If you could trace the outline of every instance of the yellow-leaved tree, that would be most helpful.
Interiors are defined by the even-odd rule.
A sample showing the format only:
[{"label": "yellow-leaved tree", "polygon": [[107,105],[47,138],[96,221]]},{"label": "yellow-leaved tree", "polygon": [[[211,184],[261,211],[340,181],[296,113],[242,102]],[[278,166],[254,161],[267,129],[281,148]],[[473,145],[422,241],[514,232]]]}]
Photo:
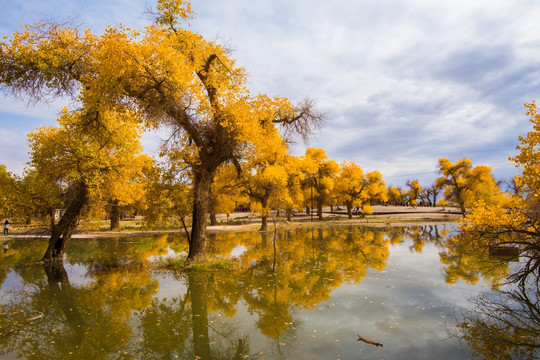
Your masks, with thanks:
[{"label": "yellow-leaved tree", "polygon": [[287,174],[287,185],[286,183],[287,190],[285,196],[281,199],[285,206],[287,221],[291,221],[294,209],[301,209],[305,200],[302,185],[305,179],[305,174],[302,170],[302,161],[299,157],[290,155],[286,157],[284,166]]},{"label": "yellow-leaved tree", "polygon": [[416,206],[420,203],[418,203],[418,199],[422,190],[422,188],[418,180],[417,179],[415,180],[408,180],[407,179],[406,184],[409,188],[409,190],[408,194],[410,203],[412,206]]},{"label": "yellow-leaved tree", "polygon": [[217,225],[216,213],[226,214],[228,220],[231,213],[237,208],[238,204],[244,200],[245,203],[248,203],[247,197],[242,194],[242,182],[239,175],[238,170],[233,164],[226,164],[219,168],[212,184],[212,194],[210,210],[210,217],[211,225]]},{"label": "yellow-leaved tree", "polygon": [[136,213],[145,209],[145,182],[143,176],[143,169],[152,167],[153,163],[153,159],[144,153],[133,157],[129,166],[122,167],[104,176],[102,190],[99,195],[99,201],[95,202],[102,206],[96,212],[100,215],[103,210],[107,211],[110,219],[110,230],[115,230],[120,228],[120,220],[122,213],[129,211]]},{"label": "yellow-leaved tree", "polygon": [[64,191],[62,182],[52,182],[47,178],[40,175],[36,169],[31,168],[27,168],[24,173],[24,177],[19,183],[17,194],[17,207],[19,216],[24,217],[26,224],[30,224],[35,217],[45,219],[49,219],[51,228],[54,224],[55,216],[55,212],[60,209],[64,208],[63,195]]},{"label": "yellow-leaved tree", "polygon": [[145,191],[144,189],[146,209],[143,211],[145,224],[152,226],[161,226],[182,224],[189,239],[189,234],[186,219],[191,211],[193,191],[189,181],[182,172],[177,172],[175,167],[155,165],[144,170],[145,182]]},{"label": "yellow-leaved tree", "polygon": [[130,166],[143,149],[140,143],[141,129],[135,114],[108,112],[101,114],[101,122],[107,132],[107,137],[83,127],[84,117],[81,113],[68,113],[66,109],[60,118],[58,127],[42,127],[29,134],[29,141],[31,150],[30,169],[42,182],[56,184],[63,190],[63,213],[57,223],[51,213],[51,234],[48,247],[42,259],[48,261],[62,258],[80,218],[91,197],[96,197],[99,192],[110,185],[111,174]]},{"label": "yellow-leaved tree", "polygon": [[262,219],[260,231],[267,231],[268,216],[271,208],[277,209],[287,207],[282,202],[280,205],[281,199],[286,198],[288,177],[286,167],[286,159],[288,155],[288,148],[284,140],[276,132],[267,134],[265,141],[257,146],[252,156],[248,157],[246,169],[243,174],[245,191],[249,197],[259,205]]},{"label": "yellow-leaved tree", "polygon": [[5,218],[11,217],[15,214],[17,187],[17,180],[15,176],[9,172],[7,170],[5,165],[0,165],[0,217]]},{"label": "yellow-leaved tree", "polygon": [[404,205],[405,201],[405,197],[406,195],[404,191],[399,187],[388,187],[387,192],[387,196],[389,201],[393,203],[395,205]]},{"label": "yellow-leaved tree", "polygon": [[352,210],[353,206],[357,206],[361,207],[363,213],[371,213],[371,202],[376,200],[387,201],[386,185],[382,179],[382,174],[376,171],[365,174],[360,166],[354,162],[350,161],[343,161],[340,165],[340,172],[336,179],[334,188],[338,201],[342,201],[346,206],[349,219],[352,219]]},{"label": "yellow-leaved tree", "polygon": [[217,169],[224,163],[238,162],[251,149],[250,144],[259,142],[263,128],[279,126],[306,136],[324,116],[314,111],[313,102],[308,99],[295,106],[285,98],[251,94],[246,87],[245,69],[237,67],[229,51],[215,42],[204,39],[201,35],[185,28],[184,24],[191,16],[191,6],[189,0],[157,0],[156,23],[147,27],[143,35],[124,26],[108,27],[102,35],[95,35],[89,30],[82,32],[77,28],[42,22],[14,34],[10,40],[0,43],[0,84],[18,94],[26,94],[37,100],[46,100],[49,95],[71,95],[78,99],[83,110],[82,117],[88,125],[99,129],[104,109],[113,108],[118,112],[134,110],[148,127],[163,127],[171,132],[171,138],[183,161],[189,168],[193,185],[192,225],[188,259],[204,259],[206,251],[206,226],[212,182]]},{"label": "yellow-leaved tree", "polygon": [[463,215],[479,201],[489,204],[495,204],[505,200],[496,182],[491,173],[492,169],[484,165],[472,166],[472,161],[466,158],[458,160],[454,163],[444,157],[439,160],[439,172],[443,175],[436,179],[436,186],[440,188],[444,189],[444,199],[450,203],[457,205],[460,209]]},{"label": "yellow-leaved tree", "polygon": [[315,201],[317,208],[317,216],[321,221],[323,218],[323,205],[327,204],[331,193],[334,187],[334,182],[339,170],[339,166],[334,160],[328,160],[325,149],[311,148],[307,148],[305,153],[302,159],[305,176],[304,185],[304,190],[306,194],[305,199],[311,204],[307,205],[312,209],[311,203]]}]

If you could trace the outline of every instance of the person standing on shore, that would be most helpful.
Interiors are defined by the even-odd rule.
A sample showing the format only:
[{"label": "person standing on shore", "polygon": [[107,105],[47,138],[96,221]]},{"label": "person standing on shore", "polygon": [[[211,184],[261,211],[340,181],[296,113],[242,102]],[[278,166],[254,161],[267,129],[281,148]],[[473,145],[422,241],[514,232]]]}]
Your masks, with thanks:
[{"label": "person standing on shore", "polygon": [[3,233],[4,235],[8,235],[9,229],[9,222],[6,218],[3,229]]}]

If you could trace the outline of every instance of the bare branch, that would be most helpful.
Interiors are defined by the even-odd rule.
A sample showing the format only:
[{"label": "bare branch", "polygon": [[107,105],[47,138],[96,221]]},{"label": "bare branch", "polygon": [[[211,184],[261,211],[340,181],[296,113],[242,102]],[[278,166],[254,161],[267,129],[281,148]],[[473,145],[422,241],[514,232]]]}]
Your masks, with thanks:
[{"label": "bare branch", "polygon": [[293,115],[287,114],[276,114],[275,118],[271,121],[274,123],[280,125],[283,130],[283,137],[288,142],[292,142],[296,136],[300,136],[303,142],[307,143],[316,130],[320,129],[325,120],[326,114],[315,110],[315,101],[311,99],[304,99],[294,110]]}]

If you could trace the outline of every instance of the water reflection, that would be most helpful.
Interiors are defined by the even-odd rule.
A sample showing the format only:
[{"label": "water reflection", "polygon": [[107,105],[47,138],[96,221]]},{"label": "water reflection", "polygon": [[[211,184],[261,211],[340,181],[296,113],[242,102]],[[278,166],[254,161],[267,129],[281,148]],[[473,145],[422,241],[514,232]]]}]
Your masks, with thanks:
[{"label": "water reflection", "polygon": [[151,304],[152,297],[158,291],[158,282],[152,278],[147,271],[132,271],[127,267],[110,267],[106,270],[94,274],[93,279],[84,285],[73,285],[62,263],[47,265],[32,268],[34,273],[42,275],[27,283],[23,291],[3,308],[1,345],[4,352],[17,354],[17,358],[35,359],[104,358],[121,350],[133,336],[133,330],[127,321],[134,310],[142,310]]},{"label": "water reflection", "polygon": [[[449,228],[433,226],[424,227],[373,229],[350,227],[283,231],[276,238],[270,233],[212,234],[207,249],[216,258],[236,257],[238,266],[228,271],[194,271],[176,274],[153,270],[150,259],[182,253],[186,247],[185,238],[164,235],[126,239],[74,240],[63,264],[52,266],[32,265],[30,259],[37,259],[43,252],[41,241],[10,244],[8,251],[0,253],[3,308],[0,323],[0,353],[28,359],[68,358],[207,359],[306,358],[356,354],[362,349],[365,355],[390,358],[416,346],[422,334],[409,335],[418,327],[432,329],[426,332],[424,354],[452,354],[444,358],[463,358],[463,353],[452,344],[438,344],[446,325],[438,323],[453,310],[446,303],[463,291],[438,284],[439,272],[433,272],[433,264],[438,264],[440,254],[446,279],[458,280],[448,273],[467,273],[477,258],[471,257],[460,272],[453,270],[463,265],[458,261],[444,263],[447,257],[456,255],[456,246],[448,239]],[[363,347],[356,342],[358,331],[365,337],[385,343],[385,348]],[[408,260],[407,254],[429,257],[428,266],[418,268],[418,260]],[[412,276],[427,274],[427,278],[413,280]],[[404,352],[411,358],[418,354]]]},{"label": "water reflection", "polygon": [[472,283],[476,282],[480,278],[489,283],[494,291],[483,293],[470,299],[471,307],[457,318],[457,328],[453,335],[466,341],[472,348],[477,356],[486,359],[540,359],[540,291],[538,285],[537,269],[533,265],[539,254],[515,245],[521,242],[521,234],[511,232],[499,234],[497,239],[502,243],[513,246],[492,247],[492,238],[465,231],[448,240],[441,260],[451,268],[447,273],[457,278],[461,277]]},{"label": "water reflection", "polygon": [[476,355],[486,359],[540,359],[540,293],[537,284],[521,284],[514,289],[507,291],[499,291],[492,293],[487,293],[472,299],[474,306],[459,318],[458,331],[455,335],[463,339],[473,348]]},{"label": "water reflection", "polygon": [[464,280],[469,283],[474,284],[481,279],[488,282],[495,289],[499,287],[505,282],[506,278],[510,273],[510,268],[508,265],[510,259],[503,259],[496,257],[490,255],[488,243],[488,239],[484,238],[471,236],[468,234],[461,234],[460,236],[450,237],[444,242],[444,246],[441,249],[441,263],[445,265],[445,278],[448,283],[455,283],[460,280]]}]

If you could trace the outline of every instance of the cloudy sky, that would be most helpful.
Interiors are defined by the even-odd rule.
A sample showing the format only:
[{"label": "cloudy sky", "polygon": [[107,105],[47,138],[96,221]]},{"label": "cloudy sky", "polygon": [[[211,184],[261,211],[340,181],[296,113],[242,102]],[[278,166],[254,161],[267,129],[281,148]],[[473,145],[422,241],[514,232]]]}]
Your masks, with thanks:
[{"label": "cloudy sky", "polygon": [[[431,185],[436,177],[438,158],[446,157],[453,161],[467,156],[476,164],[490,165],[496,178],[510,178],[515,171],[507,157],[515,153],[518,137],[531,130],[523,104],[540,98],[540,2],[533,0],[455,0],[451,1],[405,0],[226,0],[193,0],[193,8],[197,15],[190,27],[208,38],[228,45],[239,64],[248,70],[250,89],[255,92],[288,97],[295,103],[306,97],[316,100],[320,110],[327,114],[326,124],[308,146],[325,148],[330,159],[355,161],[367,171],[380,170],[389,185],[404,186],[407,179],[419,179],[422,185]],[[138,29],[149,23],[145,10],[154,5],[150,0],[98,0],[89,2],[77,0],[1,0],[0,35],[8,35],[19,29],[22,23],[31,23],[38,19],[58,19],[75,18],[98,35],[107,26],[122,23]],[[43,104],[28,107],[26,102],[0,94],[0,164],[5,164],[9,171],[20,173],[27,158],[26,133],[41,125],[53,124],[63,103]],[[155,135],[148,134],[145,138],[145,147],[151,154],[155,149]],[[300,144],[291,149],[294,154],[301,155],[307,146]]]}]

